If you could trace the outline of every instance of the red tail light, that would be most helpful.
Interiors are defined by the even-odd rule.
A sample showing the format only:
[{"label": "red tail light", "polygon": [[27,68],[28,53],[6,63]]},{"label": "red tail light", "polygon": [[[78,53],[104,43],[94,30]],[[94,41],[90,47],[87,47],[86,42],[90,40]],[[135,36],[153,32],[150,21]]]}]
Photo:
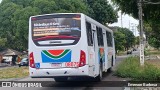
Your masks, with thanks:
[{"label": "red tail light", "polygon": [[33,52],[31,52],[29,58],[30,62],[30,66],[31,68],[35,68],[34,57],[33,56]]},{"label": "red tail light", "polygon": [[36,18],[32,17],[31,19],[32,21],[36,20]]},{"label": "red tail light", "polygon": [[80,54],[80,58],[79,67],[81,67],[85,65],[86,63],[86,56],[85,52],[81,50]]}]

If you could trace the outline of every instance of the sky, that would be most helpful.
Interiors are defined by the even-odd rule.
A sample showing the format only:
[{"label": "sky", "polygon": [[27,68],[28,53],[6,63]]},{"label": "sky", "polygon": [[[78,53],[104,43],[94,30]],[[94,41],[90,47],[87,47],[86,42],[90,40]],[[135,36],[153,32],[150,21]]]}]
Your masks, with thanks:
[{"label": "sky", "polygon": [[[139,23],[139,21],[135,19],[131,16],[127,14],[122,14],[122,19],[121,16],[121,10],[120,12],[119,10],[118,15],[119,19],[118,17],[118,22],[115,22],[115,23],[108,25],[111,26],[117,26],[130,29],[134,34],[136,36],[138,36],[139,31],[138,33],[137,28],[137,27]],[[122,23],[121,24],[121,22],[122,22]]]}]

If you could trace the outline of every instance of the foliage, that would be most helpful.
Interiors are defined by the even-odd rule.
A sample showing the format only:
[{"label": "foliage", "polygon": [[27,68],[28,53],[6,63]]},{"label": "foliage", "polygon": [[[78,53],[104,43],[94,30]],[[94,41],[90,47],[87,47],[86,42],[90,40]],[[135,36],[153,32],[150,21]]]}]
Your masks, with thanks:
[{"label": "foliage", "polygon": [[3,50],[5,48],[7,40],[6,38],[0,38],[0,50]]},{"label": "foliage", "polygon": [[116,71],[115,74],[116,75],[120,77],[131,78],[134,80],[160,80],[160,69],[152,65],[152,64],[147,63],[146,62],[144,66],[140,66],[139,59],[139,57],[129,57],[123,61],[121,61],[123,62],[118,65],[120,66],[118,66]]},{"label": "foliage", "polygon": [[135,37],[132,32],[133,31],[128,30],[130,29],[117,27],[116,26],[117,30],[118,31],[114,32],[115,41],[115,45],[116,51],[118,50],[122,50],[127,49],[127,50],[134,45],[135,45]]},{"label": "foliage", "polygon": [[138,36],[136,37],[135,38],[135,45],[139,45],[140,41],[139,42],[140,37]]},{"label": "foliage", "polygon": [[147,56],[149,55],[149,50],[146,48],[144,48],[144,55]]},{"label": "foliage", "polygon": [[150,38],[148,40],[149,44],[154,47],[158,49],[160,48],[160,45],[159,47],[160,43],[160,40],[158,39],[156,39],[158,38],[154,36],[150,36]]},{"label": "foliage", "polygon": [[[96,6],[101,8],[102,9],[98,11],[100,12],[96,12],[95,8],[89,6],[90,4],[87,3],[86,0],[60,0],[62,1],[56,0],[2,0],[2,2],[0,4],[0,33],[0,40],[1,42],[1,38],[7,40],[2,40],[4,43],[4,45],[0,44],[0,49],[4,48],[5,47],[15,49],[20,51],[27,50],[28,42],[28,33],[29,17],[35,15],[53,13],[83,13],[88,15],[91,16],[93,15],[95,20],[98,16],[99,17],[102,19],[97,19],[104,24],[105,23],[112,23],[117,20],[116,13],[113,9],[108,3],[108,2],[101,0],[102,1],[92,2],[96,8]],[[94,11],[94,15],[90,12]],[[102,3],[102,7],[101,5]]]},{"label": "foliage", "polygon": [[135,44],[135,35],[134,37],[133,32],[126,28],[119,28],[118,30],[124,34],[125,34],[125,41],[126,41],[124,45],[125,47],[126,49],[127,47],[127,50]]},{"label": "foliage", "polygon": [[124,49],[124,44],[126,43],[125,38],[125,34],[121,33],[123,32],[116,31],[114,34],[115,42],[115,46],[116,52],[118,50],[123,51]]},{"label": "foliage", "polygon": [[117,11],[113,9],[113,7],[109,4],[107,0],[87,0],[87,3],[91,9],[89,9],[93,11],[91,12],[90,16],[99,22],[105,25],[107,23],[112,23],[116,22],[118,17],[117,12]]},{"label": "foliage", "polygon": [[149,23],[151,24],[147,23],[143,24],[145,25],[145,30],[144,28],[146,36],[146,40],[148,41],[149,45],[155,48],[159,49],[160,47],[160,35],[159,37],[160,33],[160,25],[157,24],[159,23],[153,22]]}]

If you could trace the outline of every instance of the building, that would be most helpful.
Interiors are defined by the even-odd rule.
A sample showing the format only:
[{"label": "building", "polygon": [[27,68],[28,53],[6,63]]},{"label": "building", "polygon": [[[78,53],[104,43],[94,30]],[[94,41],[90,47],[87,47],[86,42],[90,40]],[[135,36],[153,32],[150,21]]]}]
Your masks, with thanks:
[{"label": "building", "polygon": [[6,49],[0,52],[0,63],[4,62],[5,59],[8,63],[12,64],[11,63],[14,65],[16,61],[17,57],[22,55],[22,53],[18,51],[11,49]]}]

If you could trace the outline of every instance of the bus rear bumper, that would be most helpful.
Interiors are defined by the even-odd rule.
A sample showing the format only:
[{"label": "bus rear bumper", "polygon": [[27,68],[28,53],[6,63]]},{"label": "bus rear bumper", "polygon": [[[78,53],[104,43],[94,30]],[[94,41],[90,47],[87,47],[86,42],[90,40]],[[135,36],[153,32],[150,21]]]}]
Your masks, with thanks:
[{"label": "bus rear bumper", "polygon": [[66,68],[52,69],[41,69],[29,68],[30,76],[30,77],[35,78],[50,78],[59,77],[63,77],[78,76],[89,76],[88,67],[88,65],[85,65],[85,66],[77,68]]}]

